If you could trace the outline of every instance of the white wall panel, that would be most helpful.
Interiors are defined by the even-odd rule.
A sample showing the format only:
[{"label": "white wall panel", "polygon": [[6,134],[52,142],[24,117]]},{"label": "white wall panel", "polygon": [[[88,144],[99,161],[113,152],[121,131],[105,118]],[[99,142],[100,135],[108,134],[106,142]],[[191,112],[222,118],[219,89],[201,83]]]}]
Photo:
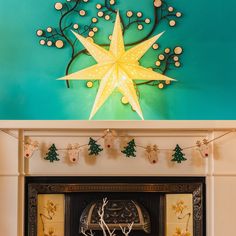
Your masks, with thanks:
[{"label": "white wall panel", "polygon": [[3,175],[14,175],[18,174],[18,140],[15,138],[5,133],[0,131],[0,176]]},{"label": "white wall panel", "polygon": [[228,177],[215,177],[214,198],[215,196],[214,207],[214,220],[215,232],[214,236],[233,235],[235,235],[235,224],[236,202],[236,177],[232,177],[226,176]]},{"label": "white wall panel", "polygon": [[13,176],[9,177],[6,177],[0,176],[0,228],[0,235],[17,236],[18,216],[17,218],[18,210],[17,212],[18,206],[17,207],[18,202],[18,178]]},{"label": "white wall panel", "polygon": [[[236,132],[229,134],[214,142],[214,174],[227,175],[236,175]],[[226,132],[215,132],[215,136],[217,137]]]}]

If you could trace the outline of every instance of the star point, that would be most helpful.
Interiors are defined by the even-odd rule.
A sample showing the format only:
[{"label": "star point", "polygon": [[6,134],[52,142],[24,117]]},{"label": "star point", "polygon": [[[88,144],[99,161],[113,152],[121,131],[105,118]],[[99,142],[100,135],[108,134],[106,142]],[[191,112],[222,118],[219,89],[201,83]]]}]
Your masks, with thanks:
[{"label": "star point", "polygon": [[143,120],[144,119],[137,95],[133,80],[175,80],[164,75],[147,69],[147,68],[140,66],[138,62],[147,51],[161,36],[164,32],[161,33],[141,43],[126,51],[125,48],[119,13],[118,11],[117,14],[111,42],[109,50],[103,48],[97,44],[72,31],[76,37],[98,63],[99,64],[94,65],[71,74],[61,78],[58,80],[100,80],[100,84],[89,119],[92,119],[96,113],[116,88],[125,96],[126,96],[131,106]]}]

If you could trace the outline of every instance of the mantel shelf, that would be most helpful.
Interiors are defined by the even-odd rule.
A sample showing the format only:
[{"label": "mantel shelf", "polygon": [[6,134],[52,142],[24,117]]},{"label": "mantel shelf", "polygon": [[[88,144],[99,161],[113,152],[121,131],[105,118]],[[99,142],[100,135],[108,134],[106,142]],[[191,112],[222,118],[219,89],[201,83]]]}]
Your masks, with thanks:
[{"label": "mantel shelf", "polygon": [[107,120],[102,121],[66,120],[61,121],[57,120],[2,120],[0,123],[0,129],[15,129],[34,130],[38,129],[43,130],[53,130],[57,129],[62,130],[78,129],[82,130],[93,129],[108,129],[106,128],[115,129],[126,129],[133,130],[131,129],[162,130],[190,130],[215,131],[232,130],[236,129],[236,120],[193,120],[189,121],[179,120],[171,120],[167,121],[162,120],[158,121],[106,121]]}]

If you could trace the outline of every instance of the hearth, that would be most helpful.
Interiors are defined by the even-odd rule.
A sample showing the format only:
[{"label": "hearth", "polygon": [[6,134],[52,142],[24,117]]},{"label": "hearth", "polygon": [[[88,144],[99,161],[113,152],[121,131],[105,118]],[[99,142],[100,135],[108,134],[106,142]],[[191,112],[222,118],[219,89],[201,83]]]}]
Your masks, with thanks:
[{"label": "hearth", "polygon": [[97,177],[27,177],[25,189],[25,235],[30,236],[77,236],[82,235],[83,231],[87,231],[92,230],[95,236],[100,236],[104,234],[99,226],[99,217],[98,212],[102,205],[103,199],[107,199],[107,204],[104,211],[105,215],[104,219],[110,229],[115,231],[116,236],[123,234],[120,228],[132,223],[132,230],[129,236],[165,236],[174,235],[175,231],[184,232],[187,230],[190,236],[205,236],[205,178],[201,177]]}]

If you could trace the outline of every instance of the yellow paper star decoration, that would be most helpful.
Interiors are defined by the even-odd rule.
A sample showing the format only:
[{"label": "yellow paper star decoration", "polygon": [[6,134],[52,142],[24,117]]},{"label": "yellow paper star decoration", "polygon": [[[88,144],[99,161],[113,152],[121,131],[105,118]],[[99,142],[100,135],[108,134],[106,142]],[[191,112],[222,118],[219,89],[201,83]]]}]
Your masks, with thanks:
[{"label": "yellow paper star decoration", "polygon": [[134,85],[133,80],[174,80],[162,74],[153,71],[139,65],[139,61],[141,58],[147,51],[158,39],[164,32],[161,33],[141,43],[126,51],[125,50],[123,37],[119,13],[117,13],[116,19],[109,51],[94,43],[80,35],[72,31],[77,38],[97,62],[97,64],[82,70],[76,72],[61,78],[58,80],[101,80],[100,84],[92,110],[89,119],[91,119],[116,88],[127,98],[132,107],[143,120],[144,120]]}]

